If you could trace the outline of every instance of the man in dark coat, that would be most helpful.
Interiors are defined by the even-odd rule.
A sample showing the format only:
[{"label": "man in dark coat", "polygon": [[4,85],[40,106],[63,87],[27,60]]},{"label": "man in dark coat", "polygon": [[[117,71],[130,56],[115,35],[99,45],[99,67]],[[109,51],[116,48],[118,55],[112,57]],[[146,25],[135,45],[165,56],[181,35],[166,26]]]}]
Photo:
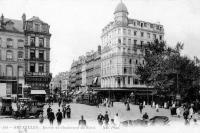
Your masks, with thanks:
[{"label": "man in dark coat", "polygon": [[106,114],[104,116],[105,124],[108,125],[109,119],[108,112],[106,110]]},{"label": "man in dark coat", "polygon": [[53,120],[54,122],[55,116],[53,112],[52,113],[52,108],[49,113],[48,118],[50,122],[51,125],[53,125]]},{"label": "man in dark coat", "polygon": [[66,110],[67,116],[67,118],[71,118],[71,110],[70,105],[68,105]]},{"label": "man in dark coat", "polygon": [[51,110],[51,106],[49,104],[49,107],[47,109],[47,118]]},{"label": "man in dark coat", "polygon": [[185,120],[185,125],[188,125],[189,123],[189,118],[188,120],[189,112],[187,108],[186,108],[183,114],[183,116]]},{"label": "man in dark coat", "polygon": [[61,113],[59,108],[57,114],[56,112],[57,121],[58,125],[60,125],[62,121],[63,116],[62,118],[62,111]]},{"label": "man in dark coat", "polygon": [[97,118],[98,122],[99,125],[103,125],[103,122],[104,116],[100,113]]}]

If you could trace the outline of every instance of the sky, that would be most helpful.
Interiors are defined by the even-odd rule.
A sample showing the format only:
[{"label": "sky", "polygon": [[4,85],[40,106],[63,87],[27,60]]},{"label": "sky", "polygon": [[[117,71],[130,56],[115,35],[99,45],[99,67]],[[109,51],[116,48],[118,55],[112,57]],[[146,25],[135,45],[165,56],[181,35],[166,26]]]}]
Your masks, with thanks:
[{"label": "sky", "polygon": [[[22,13],[26,14],[27,19],[33,16],[38,16],[42,20],[46,22],[50,25],[51,38],[50,42],[51,52],[51,58],[50,70],[54,76],[60,72],[69,71],[73,60],[76,60],[80,56],[91,50],[97,50],[97,46],[101,44],[101,31],[109,22],[114,20],[114,9],[121,0],[13,0],[0,0],[0,14],[4,13],[4,17],[14,19],[21,19]],[[184,47],[183,54],[189,56],[192,60],[194,56],[200,57],[200,0],[122,0],[127,7],[129,13],[128,17],[145,21],[162,24],[164,26],[165,34],[165,41],[171,46],[175,46],[177,42],[184,42]]]}]

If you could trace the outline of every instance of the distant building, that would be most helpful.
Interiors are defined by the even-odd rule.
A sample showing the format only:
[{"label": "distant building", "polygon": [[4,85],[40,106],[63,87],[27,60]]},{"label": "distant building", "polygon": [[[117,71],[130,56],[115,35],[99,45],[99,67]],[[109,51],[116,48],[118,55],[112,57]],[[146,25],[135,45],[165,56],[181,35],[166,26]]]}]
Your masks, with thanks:
[{"label": "distant building", "polygon": [[25,36],[23,30],[23,26],[21,22],[21,20],[17,20],[4,18],[3,14],[0,19],[0,84],[5,84],[6,88],[6,95],[9,96],[16,97],[18,93],[18,96],[22,96],[22,86],[24,86],[24,73],[25,69],[24,60],[25,52],[24,48]]}]

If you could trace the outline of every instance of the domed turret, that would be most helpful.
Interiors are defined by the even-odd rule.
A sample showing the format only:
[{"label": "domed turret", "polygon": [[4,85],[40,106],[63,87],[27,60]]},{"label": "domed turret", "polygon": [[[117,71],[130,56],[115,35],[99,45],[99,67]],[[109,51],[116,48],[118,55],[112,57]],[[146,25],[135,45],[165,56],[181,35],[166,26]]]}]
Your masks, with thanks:
[{"label": "domed turret", "polygon": [[115,9],[114,14],[115,14],[119,12],[124,12],[128,14],[128,12],[127,8],[124,3],[120,2]]},{"label": "domed turret", "polygon": [[128,23],[128,12],[127,8],[123,2],[121,1],[117,6],[115,9],[114,14],[115,18],[114,18],[116,23],[120,25],[122,25],[126,26]]}]

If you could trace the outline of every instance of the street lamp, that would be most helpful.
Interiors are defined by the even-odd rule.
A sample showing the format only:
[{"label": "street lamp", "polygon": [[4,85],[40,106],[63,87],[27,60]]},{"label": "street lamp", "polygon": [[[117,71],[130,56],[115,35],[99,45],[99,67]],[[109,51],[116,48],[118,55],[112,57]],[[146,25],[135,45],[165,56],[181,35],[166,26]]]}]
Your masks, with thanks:
[{"label": "street lamp", "polygon": [[59,81],[60,85],[60,98],[61,96],[61,85],[62,81],[61,80]]}]

